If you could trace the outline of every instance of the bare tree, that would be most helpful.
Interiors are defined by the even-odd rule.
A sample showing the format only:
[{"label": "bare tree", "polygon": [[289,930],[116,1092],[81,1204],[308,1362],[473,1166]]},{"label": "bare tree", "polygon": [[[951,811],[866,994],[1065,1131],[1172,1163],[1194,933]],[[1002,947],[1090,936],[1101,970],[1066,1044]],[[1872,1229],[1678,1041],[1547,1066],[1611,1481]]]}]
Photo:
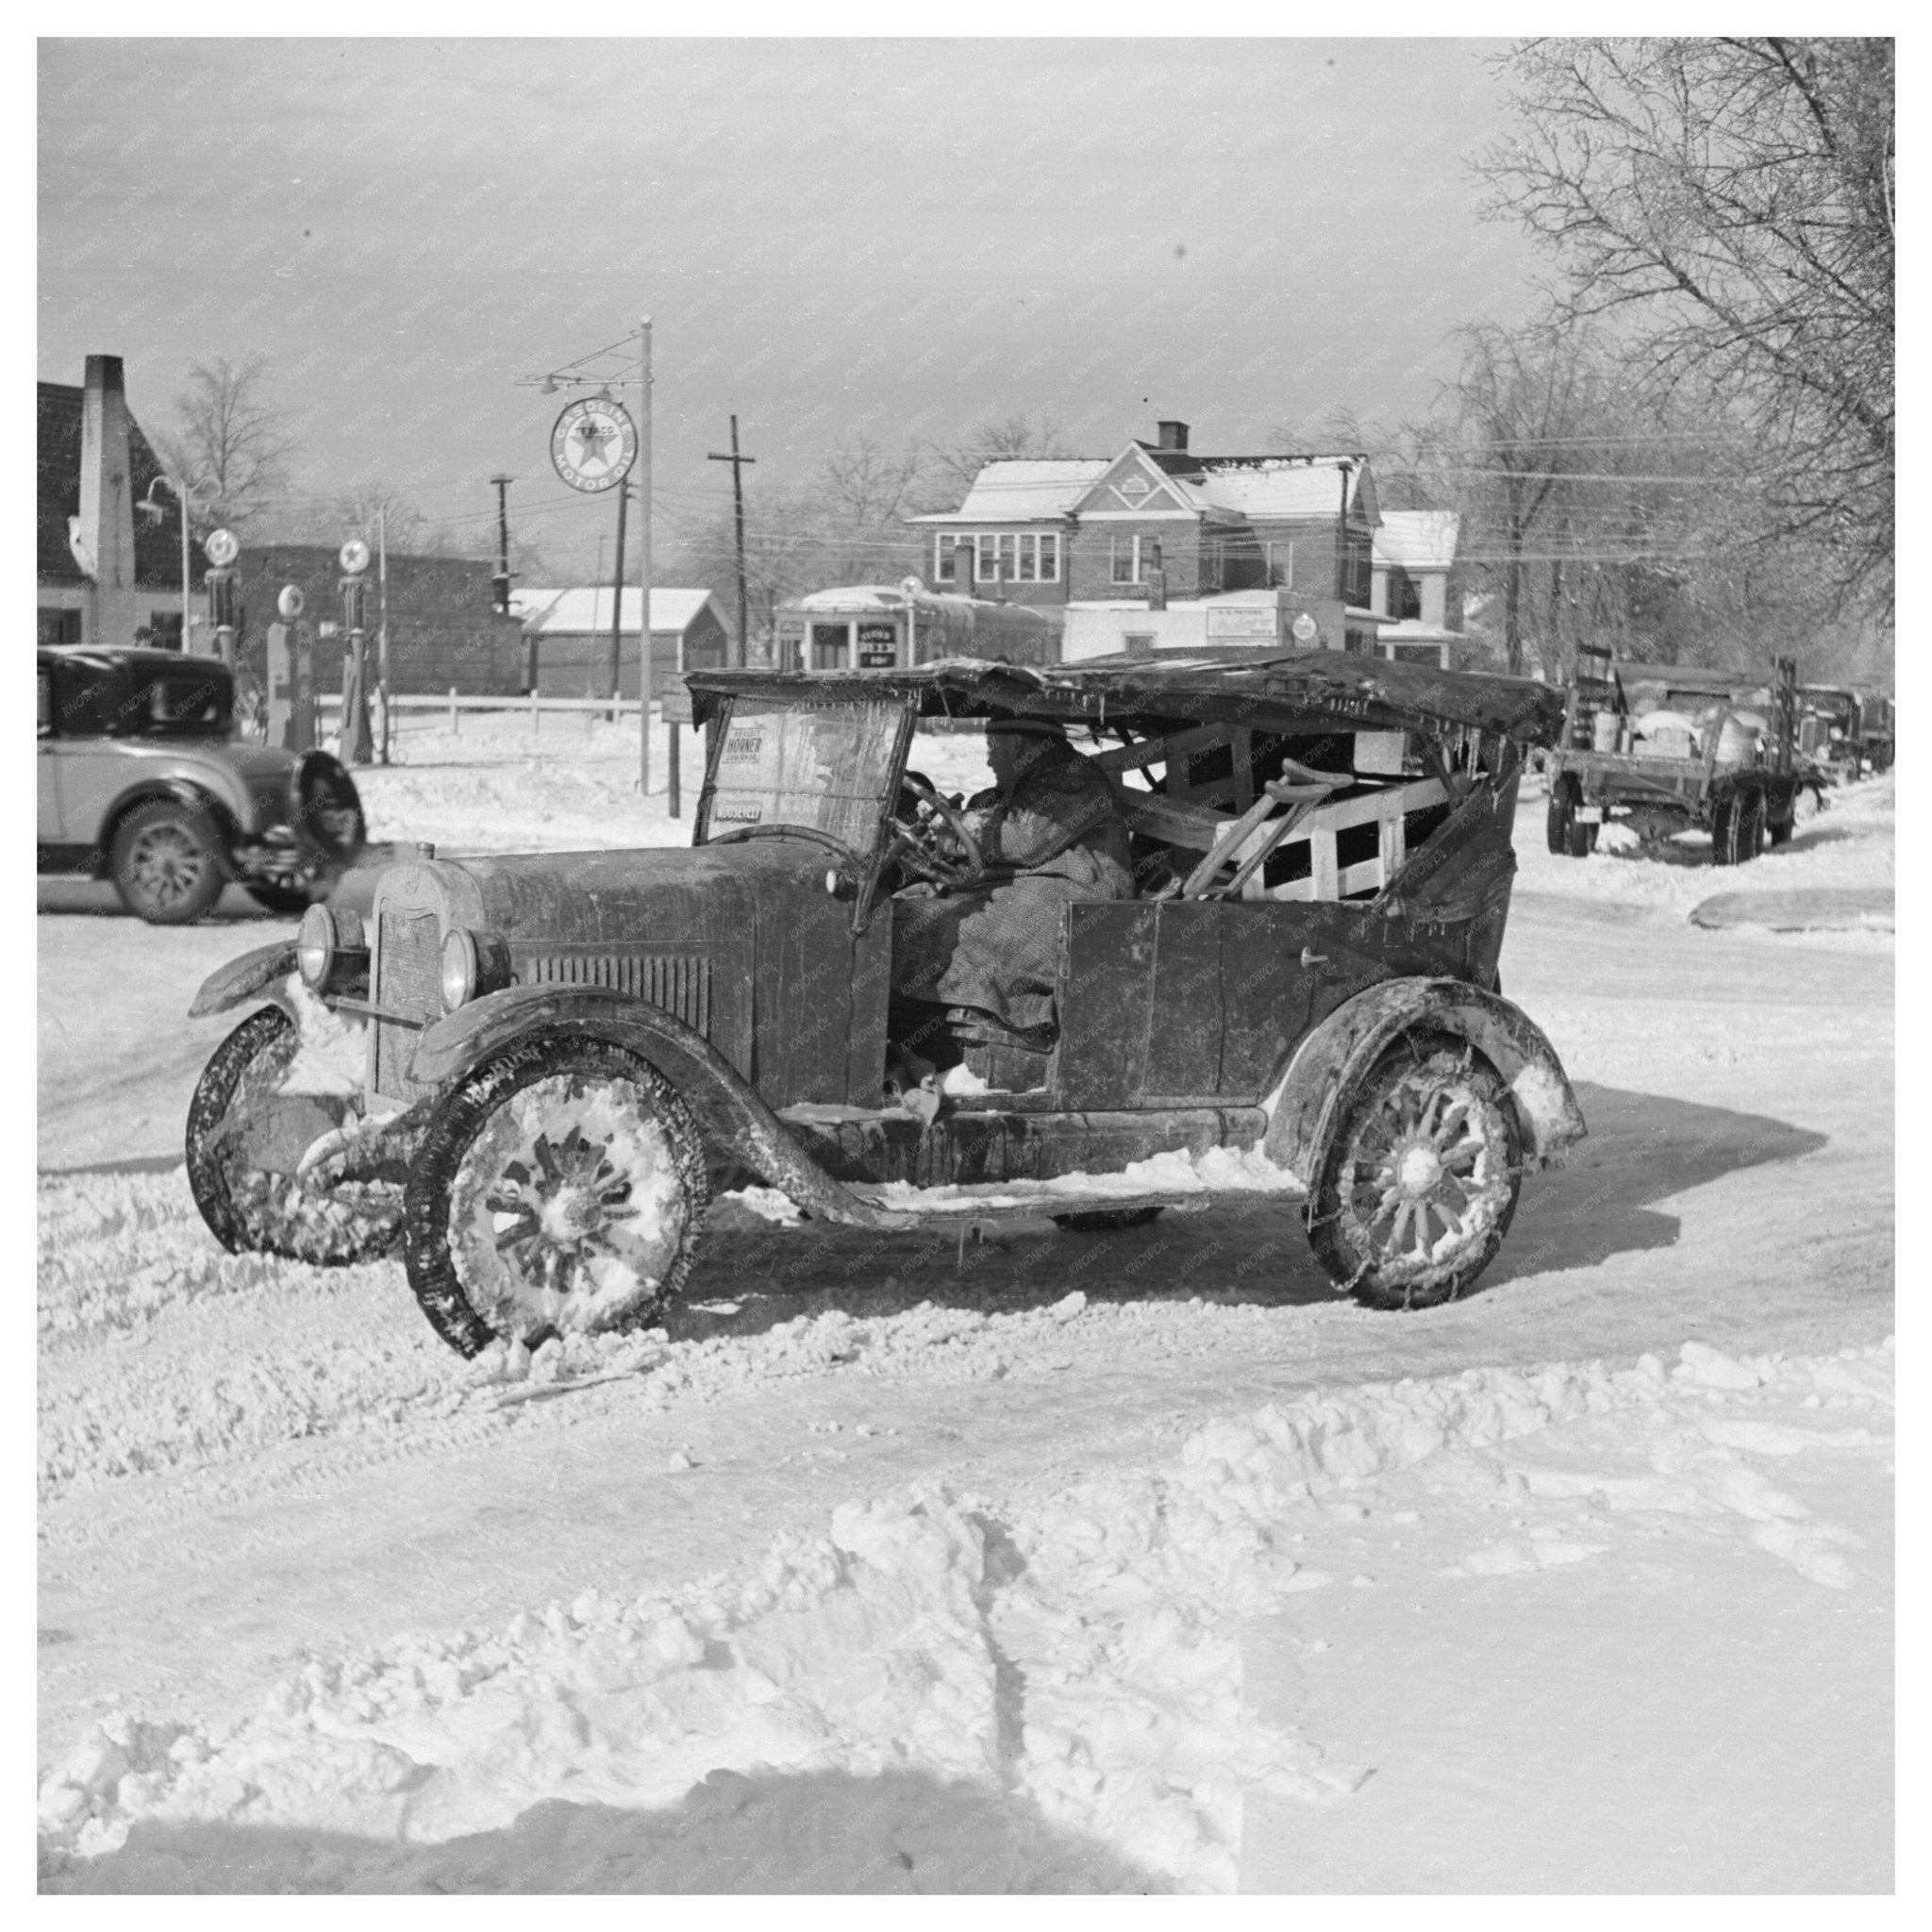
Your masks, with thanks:
[{"label": "bare tree", "polygon": [[1525,131],[1490,146],[1476,163],[1491,187],[1490,212],[1521,220],[1553,253],[1564,274],[1561,310],[1569,318],[1625,317],[1650,370],[1668,384],[1698,378],[1739,413],[1759,446],[1759,538],[1816,540],[1831,557],[1837,588],[1890,614],[1893,593],[1895,57],[1890,40],[1769,39],[1526,41],[1500,59]]},{"label": "bare tree", "polygon": [[222,357],[192,364],[185,389],[176,397],[177,425],[174,435],[159,438],[163,458],[173,473],[190,480],[213,500],[213,512],[229,524],[244,525],[288,490],[290,461],[296,447],[284,411],[265,401],[262,393],[269,359],[258,351],[236,362]]},{"label": "bare tree", "polygon": [[986,462],[1004,458],[1032,457],[1051,458],[1069,456],[1061,432],[1050,413],[1037,419],[1021,412],[984,417],[954,443],[928,445],[926,465],[915,493],[919,508],[934,512],[958,508]]},{"label": "bare tree", "polygon": [[1433,494],[1461,510],[1466,568],[1493,585],[1501,599],[1505,667],[1513,675],[1523,671],[1525,608],[1534,564],[1546,563],[1553,602],[1561,603],[1561,554],[1584,508],[1574,481],[1597,473],[1585,448],[1602,390],[1591,342],[1583,331],[1563,327],[1508,330],[1485,323],[1462,328],[1463,363],[1434,421],[1412,432],[1411,474],[1427,475]]}]

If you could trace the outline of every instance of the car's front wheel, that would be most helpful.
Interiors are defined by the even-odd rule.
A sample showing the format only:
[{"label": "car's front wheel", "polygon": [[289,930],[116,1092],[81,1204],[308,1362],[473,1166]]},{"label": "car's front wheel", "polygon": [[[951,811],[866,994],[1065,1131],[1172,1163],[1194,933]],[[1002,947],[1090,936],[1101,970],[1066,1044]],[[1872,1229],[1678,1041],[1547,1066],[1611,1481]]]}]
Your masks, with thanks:
[{"label": "car's front wheel", "polygon": [[1498,1074],[1467,1041],[1441,1038],[1405,1040],[1378,1061],[1347,1096],[1321,1161],[1309,1208],[1310,1245],[1337,1285],[1374,1307],[1410,1308],[1448,1301],[1466,1291],[1494,1258],[1513,1217],[1521,1186],[1522,1141],[1514,1106]]},{"label": "car's front wheel", "polygon": [[386,1183],[358,1183],[323,1191],[306,1184],[294,1172],[301,1156],[314,1141],[346,1122],[351,1107],[342,1095],[289,1093],[285,1090],[294,1071],[301,1037],[287,1012],[271,1006],[249,1015],[218,1047],[202,1074],[188,1112],[185,1154],[190,1189],[209,1229],[230,1253],[262,1252],[322,1265],[346,1265],[391,1251],[400,1236],[401,1187]]},{"label": "car's front wheel", "polygon": [[147,923],[164,924],[187,924],[208,910],[219,897],[225,883],[216,831],[207,812],[174,799],[154,799],[135,808],[117,829],[110,855],[110,877],[125,908]]},{"label": "car's front wheel", "polygon": [[550,1033],[509,1047],[462,1079],[431,1119],[407,1192],[406,1264],[411,1287],[433,1327],[449,1345],[469,1357],[499,1337],[523,1341],[550,1330],[593,1332],[641,1327],[680,1289],[691,1262],[708,1192],[702,1140],[684,1102],[653,1067],[611,1042],[584,1036]]}]

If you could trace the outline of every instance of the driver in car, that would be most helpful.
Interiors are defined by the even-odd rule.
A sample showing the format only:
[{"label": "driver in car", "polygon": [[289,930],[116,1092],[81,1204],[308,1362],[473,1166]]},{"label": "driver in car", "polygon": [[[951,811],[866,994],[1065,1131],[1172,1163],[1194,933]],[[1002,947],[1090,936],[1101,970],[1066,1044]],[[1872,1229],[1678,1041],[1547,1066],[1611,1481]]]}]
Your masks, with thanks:
[{"label": "driver in car", "polygon": [[1051,721],[1004,716],[989,723],[986,741],[996,785],[970,801],[965,819],[979,842],[987,874],[945,896],[923,896],[930,888],[910,887],[896,899],[893,921],[893,985],[902,999],[973,1011],[957,1020],[990,1014],[1006,1032],[1041,1048],[1053,1040],[1061,905],[1070,901],[1126,899],[1135,896],[1129,838],[1103,774],[1069,746],[1062,726]]}]

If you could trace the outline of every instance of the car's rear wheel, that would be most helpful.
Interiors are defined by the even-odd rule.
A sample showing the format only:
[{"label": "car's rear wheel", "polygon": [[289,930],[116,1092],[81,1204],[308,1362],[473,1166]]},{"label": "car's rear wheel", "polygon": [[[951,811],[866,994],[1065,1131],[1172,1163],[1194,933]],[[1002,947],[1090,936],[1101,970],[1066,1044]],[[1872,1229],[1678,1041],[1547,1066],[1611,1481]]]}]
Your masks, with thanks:
[{"label": "car's rear wheel", "polygon": [[466,1076],[441,1105],[427,1128],[408,1189],[405,1257],[411,1287],[437,1334],[459,1353],[472,1357],[496,1338],[526,1339],[548,1330],[599,1332],[642,1326],[680,1289],[691,1264],[708,1192],[702,1140],[684,1102],[654,1068],[613,1043],[585,1036],[549,1034],[509,1048]]},{"label": "car's rear wheel", "polygon": [[1065,1231],[1079,1233],[1101,1233],[1125,1230],[1150,1224],[1163,1211],[1160,1206],[1143,1206],[1136,1208],[1092,1210],[1052,1216],[1056,1225]]},{"label": "car's rear wheel", "polygon": [[209,1230],[228,1251],[267,1253],[322,1265],[344,1265],[390,1252],[399,1241],[402,1214],[402,1189],[374,1181],[316,1190],[296,1179],[295,1161],[314,1140],[347,1121],[351,1105],[340,1095],[283,1093],[301,1042],[296,1027],[282,1008],[269,1006],[249,1016],[219,1045],[204,1071],[189,1108],[185,1151],[190,1189]]},{"label": "car's rear wheel", "polygon": [[1521,1183],[1522,1141],[1514,1106],[1499,1074],[1467,1041],[1439,1037],[1406,1039],[1376,1063],[1346,1097],[1319,1169],[1310,1203],[1309,1236],[1315,1253],[1337,1285],[1374,1307],[1410,1308],[1449,1301],[1469,1290],[1497,1254],[1516,1208]]},{"label": "car's rear wheel", "polygon": [[187,924],[207,912],[219,897],[225,882],[217,833],[208,814],[195,806],[170,799],[153,799],[140,806],[124,820],[114,837],[110,857],[110,877],[125,908],[149,924]]}]

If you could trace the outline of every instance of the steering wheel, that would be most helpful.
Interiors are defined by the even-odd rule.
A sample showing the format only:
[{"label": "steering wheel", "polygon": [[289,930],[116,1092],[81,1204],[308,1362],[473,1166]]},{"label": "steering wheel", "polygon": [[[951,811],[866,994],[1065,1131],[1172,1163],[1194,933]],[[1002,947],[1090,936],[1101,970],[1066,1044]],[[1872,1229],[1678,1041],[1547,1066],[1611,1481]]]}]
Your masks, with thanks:
[{"label": "steering wheel", "polygon": [[913,874],[941,887],[964,887],[976,881],[985,871],[985,861],[977,839],[960,811],[948,801],[924,774],[908,770],[903,777],[899,797],[891,820],[892,839],[885,858],[889,866],[895,861]]}]

